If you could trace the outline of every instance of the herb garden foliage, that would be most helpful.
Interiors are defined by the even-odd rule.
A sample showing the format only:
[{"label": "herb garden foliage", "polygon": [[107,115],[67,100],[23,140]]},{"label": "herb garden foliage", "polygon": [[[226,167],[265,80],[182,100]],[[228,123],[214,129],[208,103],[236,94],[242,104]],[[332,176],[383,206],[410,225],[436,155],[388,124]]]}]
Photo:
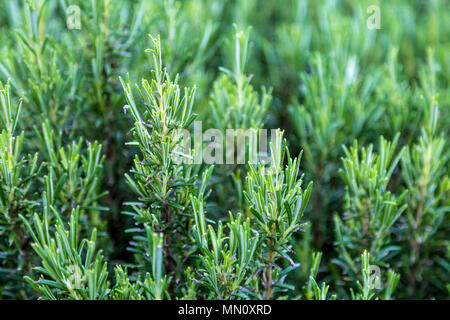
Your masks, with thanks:
[{"label": "herb garden foliage", "polygon": [[[0,3],[0,296],[4,299],[413,299],[449,298],[450,289],[450,184],[449,175],[450,77],[450,9],[448,1],[361,1],[345,0],[262,2],[257,0],[211,1],[6,0]],[[194,120],[203,121],[203,129],[280,128],[270,141],[271,164],[195,165],[190,160],[209,146],[198,141],[191,153],[180,152],[178,129],[192,129]],[[376,4],[380,9],[380,29],[367,28],[368,6]],[[68,28],[68,22],[79,18],[79,28]]]}]

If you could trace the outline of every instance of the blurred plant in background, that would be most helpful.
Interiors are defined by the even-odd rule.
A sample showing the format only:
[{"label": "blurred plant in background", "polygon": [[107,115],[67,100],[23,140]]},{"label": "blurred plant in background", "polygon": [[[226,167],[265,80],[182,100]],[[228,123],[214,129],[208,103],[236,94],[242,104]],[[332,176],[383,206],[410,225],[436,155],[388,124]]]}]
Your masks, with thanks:
[{"label": "blurred plant in background", "polygon": [[[0,2],[0,115],[0,298],[113,299],[211,298],[234,299],[274,298],[337,299],[448,298],[450,278],[449,161],[450,5],[448,1],[296,0],[277,1],[235,0],[229,1],[33,0],[8,0]],[[171,152],[178,152],[175,129],[192,129],[194,118],[203,121],[204,129],[248,129],[279,128],[285,132],[272,138],[269,154],[278,159],[269,175],[262,166],[239,164],[211,166],[172,162]],[[367,29],[368,6],[380,7],[381,29]],[[373,267],[381,269],[381,289],[372,286]],[[185,160],[207,149],[208,141],[200,141]],[[314,187],[302,184],[301,180],[314,181]],[[79,29],[68,26],[79,18]],[[250,143],[245,142],[245,151],[251,151]],[[149,40],[146,34],[161,35]]]}]

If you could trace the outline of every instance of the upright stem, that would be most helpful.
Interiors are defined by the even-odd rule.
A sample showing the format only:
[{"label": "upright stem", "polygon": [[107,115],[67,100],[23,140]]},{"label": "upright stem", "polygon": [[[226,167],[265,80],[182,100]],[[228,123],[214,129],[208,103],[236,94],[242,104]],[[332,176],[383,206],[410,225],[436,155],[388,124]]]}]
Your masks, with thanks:
[{"label": "upright stem", "polygon": [[265,285],[266,291],[265,298],[266,300],[270,300],[272,295],[273,287],[272,281],[273,283],[272,276],[272,265],[274,261],[275,253],[274,251],[270,250],[268,253],[268,266],[266,270],[266,281]]},{"label": "upright stem", "polygon": [[[167,257],[171,256],[171,247],[170,249],[171,243],[171,238],[170,230],[169,232],[165,232],[165,240],[164,253],[165,257]],[[170,212],[170,208],[166,205],[164,203],[163,219],[166,226],[170,224],[171,220]],[[172,270],[172,266],[169,260],[167,258],[163,260],[166,268],[166,273],[169,275]]]},{"label": "upright stem", "polygon": [[[414,254],[414,259],[409,270],[409,293],[412,298],[416,290],[417,273],[421,271],[420,269],[421,243],[419,242],[420,236],[418,240],[413,232],[412,238],[410,241]],[[420,234],[420,230],[424,208],[426,189],[428,175],[427,174],[425,179],[424,177],[424,182],[420,184],[419,195],[419,199],[415,218],[413,221],[412,225],[416,232]]]}]

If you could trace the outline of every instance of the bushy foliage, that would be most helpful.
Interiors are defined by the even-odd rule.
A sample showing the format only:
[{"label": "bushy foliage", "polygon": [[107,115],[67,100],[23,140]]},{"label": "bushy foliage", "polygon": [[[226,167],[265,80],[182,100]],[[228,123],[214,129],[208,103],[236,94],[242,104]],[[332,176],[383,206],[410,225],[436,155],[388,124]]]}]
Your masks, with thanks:
[{"label": "bushy foliage", "polygon": [[[228,1],[129,0],[111,1],[103,0],[81,1],[9,0],[0,2],[0,270],[0,299],[14,299],[444,299],[449,297],[450,279],[450,202],[449,158],[450,8],[445,0],[422,1],[286,0],[281,4],[275,1],[240,0]],[[183,132],[195,131],[196,121],[224,135],[228,129],[274,129],[266,155],[270,161],[255,163],[249,160],[263,142],[251,137],[240,142],[245,154],[213,148],[223,140],[193,139],[191,149],[184,145]],[[372,5],[380,9],[380,29],[368,28]],[[214,158],[238,159],[227,164],[195,161],[214,151]]]}]

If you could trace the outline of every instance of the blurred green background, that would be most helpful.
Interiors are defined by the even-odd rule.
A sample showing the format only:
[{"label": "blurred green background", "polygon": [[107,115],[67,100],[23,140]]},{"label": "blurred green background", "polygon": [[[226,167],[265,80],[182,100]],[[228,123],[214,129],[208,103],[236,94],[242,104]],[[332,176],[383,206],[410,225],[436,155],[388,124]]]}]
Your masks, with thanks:
[{"label": "blurred green background", "polygon": [[[111,0],[74,1],[65,0],[37,1],[1,0],[0,5],[0,82],[9,80],[15,99],[24,98],[21,126],[25,131],[25,151],[42,153],[33,128],[46,121],[56,133],[55,145],[64,145],[78,138],[102,143],[105,157],[103,177],[99,188],[109,192],[100,202],[109,211],[92,213],[90,223],[100,228],[103,246],[110,261],[129,261],[130,255],[126,249],[129,238],[125,231],[131,224],[130,218],[122,214],[124,203],[134,197],[125,183],[124,174],[131,168],[135,150],[128,148],[130,121],[123,111],[125,100],[119,78],[129,73],[133,83],[150,77],[150,55],[144,51],[151,45],[147,34],[161,34],[163,58],[170,75],[178,74],[182,86],[197,86],[194,112],[211,127],[211,104],[215,82],[222,73],[220,67],[231,68],[234,60],[233,43],[235,30],[251,27],[246,71],[256,92],[271,88],[272,99],[263,120],[265,128],[284,128],[292,156],[303,150],[302,170],[315,184],[306,219],[311,223],[295,240],[297,260],[303,263],[292,280],[299,283],[308,278],[310,256],[315,249],[324,253],[319,279],[332,282],[332,290],[347,296],[341,288],[346,282],[337,258],[333,222],[333,213],[343,214],[345,186],[338,174],[343,154],[342,145],[350,145],[356,138],[361,145],[378,144],[380,134],[391,141],[399,131],[401,146],[416,143],[423,127],[430,116],[430,105],[438,103],[440,112],[437,131],[448,138],[450,99],[449,81],[450,69],[450,0],[399,0],[393,1],[339,0],[292,0],[272,1],[242,0],[201,0],[169,1]],[[438,248],[423,258],[430,262],[430,272],[413,281],[423,284],[420,290],[401,276],[398,298],[448,298],[449,270],[449,220],[447,215],[434,238]],[[219,170],[212,179],[213,193],[209,211],[219,217],[226,216],[228,210],[239,210],[239,196],[230,174]],[[366,10],[371,4],[380,8],[380,29],[368,29],[367,20],[372,16]],[[69,29],[66,22],[72,17],[71,4],[80,7],[81,29]],[[396,193],[406,187],[395,172],[389,189]],[[448,190],[444,190],[441,207],[448,208]],[[448,177],[448,151],[444,151],[445,173]],[[403,250],[413,250],[406,245]]]}]

